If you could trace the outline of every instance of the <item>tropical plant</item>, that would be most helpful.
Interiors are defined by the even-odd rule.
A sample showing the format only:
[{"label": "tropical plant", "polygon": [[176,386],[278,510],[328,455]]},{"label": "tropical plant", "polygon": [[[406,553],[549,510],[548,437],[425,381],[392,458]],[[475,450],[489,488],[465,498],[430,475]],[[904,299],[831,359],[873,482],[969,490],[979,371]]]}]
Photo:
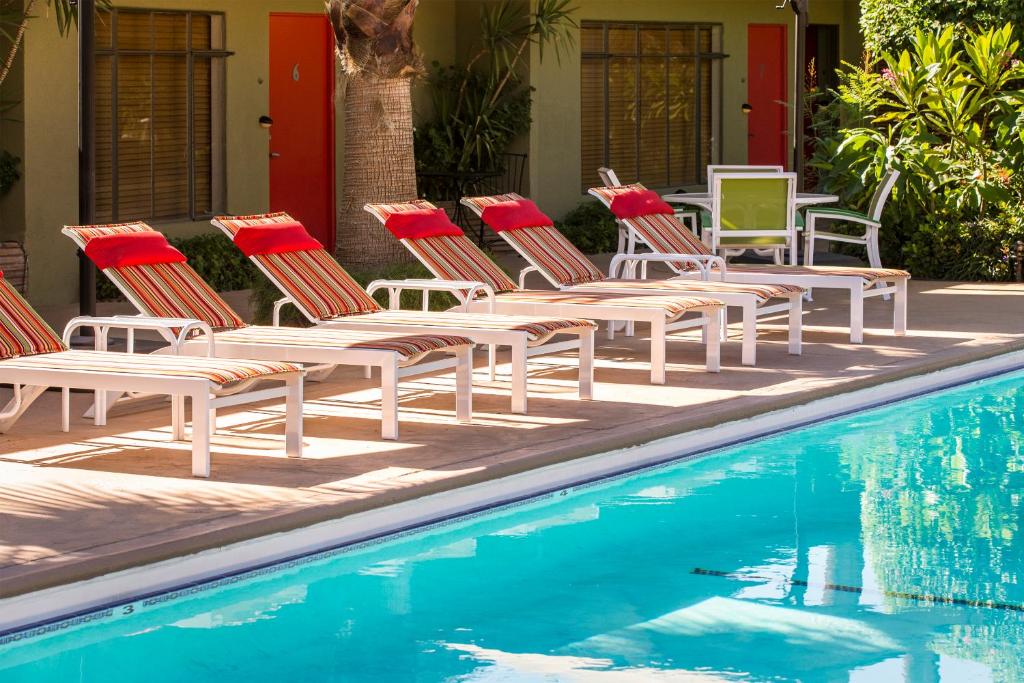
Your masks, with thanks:
[{"label": "tropical plant", "polygon": [[590,254],[615,252],[617,248],[618,226],[614,217],[600,202],[588,200],[581,203],[556,222],[556,226],[579,250]]},{"label": "tropical plant", "polygon": [[[37,4],[45,4],[47,10],[52,9],[60,34],[65,37],[72,27],[77,25],[78,5],[77,0],[44,0],[40,3],[36,0],[4,0],[0,5],[0,34],[8,43],[5,56],[0,66],[0,85],[4,82],[20,49],[29,20],[33,18],[32,12]],[[110,0],[98,0],[97,7],[109,8]]]},{"label": "tropical plant", "polygon": [[417,163],[420,169],[455,171],[477,171],[498,168],[500,156],[515,138],[528,130],[530,123],[530,88],[522,82],[521,73],[531,45],[536,45],[542,60],[546,48],[553,48],[559,59],[574,43],[575,21],[570,17],[575,8],[569,6],[570,0],[538,0],[533,13],[523,12],[523,2],[503,0],[499,3],[484,5],[481,10],[479,50],[463,66],[443,68],[437,63],[429,79],[432,87],[433,119],[416,130]]},{"label": "tropical plant", "polygon": [[408,261],[411,257],[401,244],[389,237],[363,208],[366,203],[405,200],[416,196],[415,166],[412,133],[411,80],[423,70],[413,40],[413,21],[419,0],[328,0],[327,11],[336,38],[336,49],[343,80],[345,132],[344,137],[344,183],[340,198],[339,219],[343,227],[338,231],[337,252],[348,263],[361,268]]},{"label": "tropical plant", "polygon": [[[950,26],[937,33],[917,32],[911,48],[896,55],[885,53],[878,64],[868,61],[859,67],[847,64],[833,104],[825,107],[816,124],[819,138],[811,165],[817,170],[823,191],[838,193],[846,204],[862,206],[889,167],[902,172],[894,200],[887,207],[882,236],[883,260],[907,266],[919,276],[947,278],[969,275],[992,278],[1001,276],[1000,269],[977,271],[973,266],[992,255],[974,258],[976,248],[1004,250],[989,239],[977,239],[963,232],[967,225],[1004,225],[1003,237],[1007,244],[1020,238],[1021,225],[1015,209],[1024,201],[1024,178],[1017,175],[1024,162],[1024,70],[1019,57],[1021,46],[1009,24],[999,29],[968,32],[962,40]],[[949,264],[950,253],[976,263]]]},{"label": "tropical plant", "polygon": [[965,35],[968,28],[983,29],[998,27],[1008,23],[1020,26],[1024,21],[1024,3],[1018,0],[861,0],[861,27],[866,49],[876,54],[886,51],[896,53],[909,47],[917,30],[937,31],[952,25],[961,37]]}]

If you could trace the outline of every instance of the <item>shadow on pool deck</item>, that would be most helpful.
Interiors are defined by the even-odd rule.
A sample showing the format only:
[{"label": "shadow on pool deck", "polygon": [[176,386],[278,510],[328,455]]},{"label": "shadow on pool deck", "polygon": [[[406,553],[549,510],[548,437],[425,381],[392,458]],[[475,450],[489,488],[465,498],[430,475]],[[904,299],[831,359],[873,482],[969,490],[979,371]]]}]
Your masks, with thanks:
[{"label": "shadow on pool deck", "polygon": [[[703,373],[703,351],[692,335],[670,344],[668,385],[649,386],[643,328],[635,338],[599,339],[594,402],[577,401],[572,357],[541,358],[531,366],[530,415],[511,415],[506,382],[489,383],[483,370],[477,372],[474,425],[456,424],[450,375],[419,378],[401,385],[401,442],[380,441],[375,384],[351,369],[338,369],[328,382],[306,385],[305,460],[284,459],[282,409],[274,404],[222,415],[214,444],[212,479],[191,479],[189,444],[169,442],[169,410],[166,403],[150,403],[146,409],[113,414],[107,427],[97,428],[81,417],[73,417],[71,434],[59,432],[59,393],[47,393],[9,434],[0,435],[0,598],[315,522],[584,455],[602,452],[1008,351],[1024,348],[1024,285],[912,282],[910,334],[902,339],[891,336],[891,303],[871,299],[867,306],[868,337],[863,347],[847,343],[845,297],[821,290],[807,307],[804,356],[789,357],[781,321],[768,322],[758,344],[758,368],[740,367],[738,340],[724,345],[722,374]],[[89,394],[74,394],[74,415],[81,415],[89,402]],[[10,393],[0,389],[0,402]]]}]

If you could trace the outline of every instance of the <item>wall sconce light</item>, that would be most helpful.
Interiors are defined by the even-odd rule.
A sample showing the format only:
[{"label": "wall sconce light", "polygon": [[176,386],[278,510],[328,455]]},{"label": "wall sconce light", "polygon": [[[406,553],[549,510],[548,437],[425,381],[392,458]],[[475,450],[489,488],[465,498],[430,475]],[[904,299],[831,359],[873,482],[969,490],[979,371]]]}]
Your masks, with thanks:
[{"label": "wall sconce light", "polygon": [[258,120],[260,127],[267,129],[271,128],[273,124],[273,119],[269,116],[265,115],[261,115]]},{"label": "wall sconce light", "polygon": [[745,115],[749,115],[753,110],[753,106],[748,103],[743,103],[741,106],[741,112]]}]

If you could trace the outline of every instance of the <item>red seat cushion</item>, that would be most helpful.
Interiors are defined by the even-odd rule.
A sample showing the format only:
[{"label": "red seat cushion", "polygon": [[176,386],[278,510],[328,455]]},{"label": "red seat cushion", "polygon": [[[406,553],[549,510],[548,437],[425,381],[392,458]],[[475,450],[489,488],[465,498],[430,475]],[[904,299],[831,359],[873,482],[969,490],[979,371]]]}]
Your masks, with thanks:
[{"label": "red seat cushion", "polygon": [[460,236],[464,234],[460,228],[451,222],[444,210],[439,208],[429,209],[414,209],[391,214],[386,219],[385,226],[397,239],[422,239],[441,236]]},{"label": "red seat cushion", "polygon": [[485,206],[481,214],[482,220],[496,232],[528,228],[543,227],[549,227],[554,225],[553,220],[541,211],[533,201],[526,199],[518,199],[495,203]]},{"label": "red seat cushion", "polygon": [[187,262],[185,255],[169,244],[164,235],[155,231],[147,231],[104,235],[92,238],[85,247],[84,252],[100,270],[133,266]]},{"label": "red seat cushion", "polygon": [[324,248],[322,244],[310,235],[302,224],[295,221],[251,226],[244,226],[237,231],[232,239],[234,243],[247,257],[262,255],[302,251],[319,250]]},{"label": "red seat cushion", "polygon": [[675,210],[661,198],[655,191],[638,189],[618,194],[611,200],[610,209],[618,219],[629,219],[647,215],[658,214],[673,215]]}]

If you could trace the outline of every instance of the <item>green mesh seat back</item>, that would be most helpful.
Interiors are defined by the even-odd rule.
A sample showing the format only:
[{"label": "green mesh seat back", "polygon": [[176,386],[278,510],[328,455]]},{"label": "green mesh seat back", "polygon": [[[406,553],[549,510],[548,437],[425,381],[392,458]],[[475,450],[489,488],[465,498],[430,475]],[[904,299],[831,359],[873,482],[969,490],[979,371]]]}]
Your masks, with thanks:
[{"label": "green mesh seat back", "polygon": [[[768,178],[721,178],[720,221],[720,245],[727,247],[767,248],[786,245],[788,215],[789,181],[785,176],[778,179]],[[769,236],[727,238],[728,230],[759,231],[778,230],[781,235],[777,238]]]}]

